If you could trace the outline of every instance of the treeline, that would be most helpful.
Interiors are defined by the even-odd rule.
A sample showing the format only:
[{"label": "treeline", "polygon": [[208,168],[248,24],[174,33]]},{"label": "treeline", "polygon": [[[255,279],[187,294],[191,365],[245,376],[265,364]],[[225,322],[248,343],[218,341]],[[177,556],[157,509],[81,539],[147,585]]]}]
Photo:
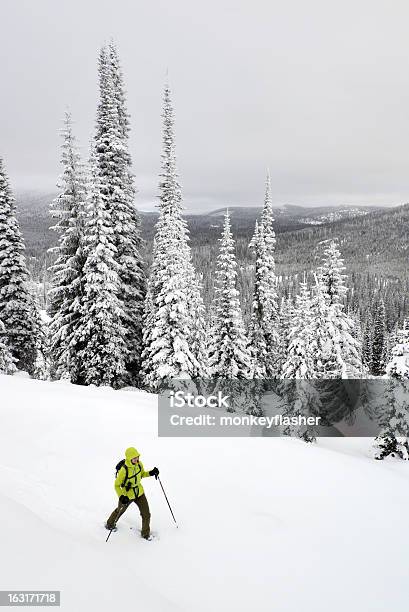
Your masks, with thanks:
[{"label": "treeline", "polygon": [[[385,303],[387,327],[391,332],[397,323],[401,324],[409,311],[409,279],[407,273],[407,228],[409,220],[409,204],[396,209],[371,213],[358,217],[293,231],[293,224],[281,225],[275,220],[274,225],[277,238],[275,257],[277,275],[280,279],[279,293],[296,295],[303,272],[312,270],[320,260],[326,239],[336,239],[342,251],[348,272],[348,283],[350,290],[346,297],[347,306],[359,312],[364,323],[369,312],[372,315],[380,297]],[[220,216],[211,219],[203,215],[186,215],[193,259],[198,271],[203,275],[204,291],[204,301],[208,307],[213,299],[214,269],[222,223]],[[45,230],[52,223],[42,210],[38,230],[35,234],[35,243],[27,234],[33,219],[25,217],[24,234],[29,244],[27,262],[32,278],[36,283],[47,285],[50,281],[48,269],[53,260],[53,254],[45,252],[55,238],[52,231]],[[252,253],[247,249],[253,230],[247,215],[239,219],[234,215],[231,220],[233,233],[236,239],[236,253],[239,266],[238,275],[242,306],[247,320],[249,315],[248,304],[252,289],[253,267]],[[141,218],[141,234],[144,240],[142,251],[144,260],[149,267],[152,256],[152,243],[158,215],[154,213],[142,213]],[[43,306],[47,288],[37,287]]]}]

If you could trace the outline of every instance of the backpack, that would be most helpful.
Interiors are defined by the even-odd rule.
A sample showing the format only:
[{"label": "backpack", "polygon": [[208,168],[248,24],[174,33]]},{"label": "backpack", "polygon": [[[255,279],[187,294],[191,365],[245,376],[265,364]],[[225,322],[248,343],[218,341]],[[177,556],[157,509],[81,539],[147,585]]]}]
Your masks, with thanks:
[{"label": "backpack", "polygon": [[123,488],[125,484],[128,479],[128,468],[125,462],[125,459],[121,459],[117,464],[115,467],[116,471],[116,478],[118,475],[119,470],[123,467],[125,467],[126,474],[125,477],[124,481],[122,482],[122,486]]}]

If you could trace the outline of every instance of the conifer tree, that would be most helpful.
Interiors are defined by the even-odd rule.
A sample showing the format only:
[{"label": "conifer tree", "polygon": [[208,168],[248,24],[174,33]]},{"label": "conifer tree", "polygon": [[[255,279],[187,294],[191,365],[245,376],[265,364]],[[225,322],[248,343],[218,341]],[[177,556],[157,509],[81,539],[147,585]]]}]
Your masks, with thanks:
[{"label": "conifer tree", "polygon": [[262,294],[263,290],[262,274],[261,271],[264,247],[263,232],[262,225],[260,229],[257,221],[256,221],[254,234],[250,245],[253,249],[255,254],[255,274],[251,317],[250,326],[250,348],[252,360],[252,377],[259,379],[266,379],[267,365],[267,341],[265,331]]},{"label": "conifer tree", "polygon": [[399,342],[392,350],[392,358],[386,367],[386,374],[389,379],[386,383],[384,400],[379,417],[379,423],[382,429],[375,442],[379,451],[375,458],[382,459],[390,454],[395,455],[403,459],[409,459],[409,446],[408,442],[409,430],[409,324],[405,321],[403,328],[399,333]]},{"label": "conifer tree", "polygon": [[226,212],[223,230],[217,262],[215,288],[215,315],[214,326],[212,330],[212,346],[210,350],[209,361],[210,372],[214,376],[231,379],[236,378],[248,378],[251,374],[251,357],[245,332],[239,298],[239,294],[236,288],[237,272],[237,265],[234,251],[235,247],[231,230],[229,213]]},{"label": "conifer tree", "polygon": [[202,297],[203,286],[202,281],[202,277],[196,273],[192,283],[191,293],[191,302],[189,306],[193,324],[192,326],[191,349],[196,361],[196,366],[192,373],[193,378],[204,378],[208,376],[208,356],[207,335],[208,331],[205,308]]},{"label": "conifer tree", "polygon": [[311,351],[314,356],[313,375],[317,380],[315,387],[319,390],[320,406],[319,414],[327,424],[335,423],[350,417],[353,410],[353,404],[348,394],[348,389],[343,379],[360,377],[360,365],[357,341],[352,335],[351,324],[346,314],[342,311],[343,306],[335,300],[331,304],[320,274],[316,278],[316,283],[313,289],[311,336],[312,334]]},{"label": "conifer tree", "polygon": [[345,283],[346,276],[343,272],[345,268],[341,255],[334,241],[331,241],[324,253],[323,263],[319,271],[319,283],[329,307],[327,312],[328,318],[328,324],[332,326],[334,334],[333,339],[333,348],[338,366],[339,376],[343,378],[355,378],[360,376],[362,370],[361,353],[361,348],[354,325],[354,320],[345,311],[344,301],[347,290]]},{"label": "conifer tree", "polygon": [[386,324],[385,307],[383,299],[380,299],[377,305],[374,318],[372,345],[372,352],[371,373],[375,376],[382,376],[385,372],[385,365],[387,345],[387,335]]},{"label": "conifer tree", "polygon": [[[318,393],[314,385],[315,367],[316,354],[311,350],[315,339],[312,335],[312,320],[313,316],[311,295],[304,275],[304,280],[300,284],[300,292],[297,296],[292,320],[289,328],[288,337],[289,341],[287,358],[282,367],[281,382],[278,388],[278,392],[282,397],[283,414],[287,416],[310,416],[317,413],[320,404]],[[312,426],[287,426],[283,432],[289,436],[295,434],[308,442],[316,440],[316,432]]]},{"label": "conifer tree", "polygon": [[282,370],[283,365],[287,359],[289,343],[289,336],[294,315],[295,310],[294,301],[292,296],[282,296],[279,312],[279,335],[280,339],[279,354],[279,358],[280,372]]},{"label": "conifer tree", "polygon": [[48,335],[50,344],[49,348],[52,361],[52,378],[67,378],[75,383],[79,382],[80,365],[78,347],[73,340],[81,314],[81,304],[84,287],[83,270],[86,258],[85,239],[85,207],[86,193],[85,174],[73,133],[71,114],[65,113],[61,162],[63,169],[59,184],[61,192],[53,202],[52,215],[58,220],[54,228],[59,234],[59,245],[52,250],[58,255],[56,261],[51,268],[52,278],[52,287],[49,295],[50,331]]},{"label": "conifer tree", "polygon": [[328,303],[331,305],[337,303],[342,303],[347,293],[347,289],[345,282],[347,277],[344,273],[345,267],[339,250],[334,240],[332,240],[324,251],[323,262],[320,269],[321,273],[321,280],[322,286],[328,298]]},{"label": "conifer tree", "polygon": [[398,343],[399,345],[402,324],[401,326],[397,320],[390,333],[387,334],[386,340],[385,359],[386,363],[390,362],[392,358],[392,350]]},{"label": "conifer tree", "polygon": [[121,285],[119,275],[119,265],[116,259],[115,233],[112,227],[111,211],[106,199],[102,196],[100,170],[96,156],[92,153],[87,200],[87,257],[84,267],[84,292],[81,308],[81,318],[73,342],[76,347],[81,347],[79,351],[79,360],[81,364],[80,379],[84,384],[105,385],[119,387],[123,384],[127,354],[124,336],[122,332],[123,310],[123,303],[121,299]]},{"label": "conifer tree", "polygon": [[280,349],[278,306],[278,301],[277,297],[274,253],[276,241],[273,226],[274,221],[272,207],[270,174],[267,173],[265,198],[260,225],[256,223],[255,233],[250,244],[255,254],[255,275],[250,330],[250,342],[253,361],[253,375],[258,378],[273,378],[280,375],[280,365],[279,361]]},{"label": "conifer tree", "polygon": [[326,295],[325,286],[322,281],[320,274],[315,275],[315,285],[312,290],[310,334],[311,340],[310,348],[313,359],[311,378],[324,379],[340,378],[342,374],[343,361],[339,354],[339,338],[332,314],[332,309]]},{"label": "conifer tree", "polygon": [[142,329],[144,302],[146,291],[146,278],[145,267],[142,255],[143,241],[141,237],[141,219],[134,203],[135,194],[134,177],[132,171],[132,161],[129,149],[129,135],[130,129],[123,75],[116,46],[111,42],[109,46],[109,50],[114,90],[114,94],[116,98],[118,118],[122,131],[123,154],[125,165],[125,171],[124,190],[127,195],[122,215],[123,223],[123,230],[117,243],[120,278],[124,293],[124,323],[126,330],[126,341],[128,354],[126,366],[130,376],[130,381],[136,382],[140,380],[141,355],[143,350]]},{"label": "conifer tree", "polygon": [[310,379],[314,377],[314,360],[316,357],[312,352],[311,348],[314,341],[311,329],[312,319],[313,313],[312,312],[311,295],[305,277],[303,281],[300,285],[300,294],[296,296],[296,301],[293,318],[289,332],[289,342],[287,358],[282,367],[282,378]]},{"label": "conifer tree", "polygon": [[145,383],[151,388],[158,388],[162,383],[167,384],[171,379],[190,378],[202,372],[203,365],[200,361],[197,344],[194,339],[194,316],[203,311],[199,286],[196,281],[191,256],[187,226],[182,216],[182,195],[177,172],[174,129],[174,117],[169,85],[167,83],[164,91],[162,171],[160,177],[160,214],[156,229],[153,251],[153,258],[149,277],[147,298],[145,302],[144,332],[143,371]]},{"label": "conifer tree", "polygon": [[37,357],[34,365],[33,378],[40,380],[50,380],[51,376],[51,368],[49,343],[49,335],[50,333],[49,326],[43,322],[39,335],[39,342],[37,348]]},{"label": "conifer tree", "polygon": [[9,375],[12,374],[16,371],[15,362],[13,358],[7,345],[1,338],[5,336],[5,327],[1,320],[0,323],[0,374],[5,374]]},{"label": "conifer tree", "polygon": [[121,311],[121,325],[119,330],[126,347],[126,370],[123,381],[135,383],[139,380],[139,372],[141,364],[143,311],[146,288],[146,281],[141,253],[142,243],[140,232],[140,218],[134,204],[135,189],[129,150],[129,117],[126,106],[126,99],[122,72],[116,47],[112,42],[108,47],[102,47],[99,60],[100,100],[97,113],[97,125],[95,139],[95,156],[99,169],[99,181],[104,207],[110,220],[113,236],[120,288],[123,304]]},{"label": "conifer tree", "polygon": [[368,372],[370,372],[372,363],[373,331],[373,323],[371,317],[368,317],[365,323],[364,327],[362,347],[362,361],[364,366]]},{"label": "conifer tree", "polygon": [[0,319],[3,323],[3,327],[0,333],[0,341],[7,346],[16,363],[18,369],[33,373],[37,352],[37,344],[40,331],[40,319],[37,305],[28,285],[29,276],[24,253],[25,248],[17,219],[14,200],[2,159],[0,157]]}]

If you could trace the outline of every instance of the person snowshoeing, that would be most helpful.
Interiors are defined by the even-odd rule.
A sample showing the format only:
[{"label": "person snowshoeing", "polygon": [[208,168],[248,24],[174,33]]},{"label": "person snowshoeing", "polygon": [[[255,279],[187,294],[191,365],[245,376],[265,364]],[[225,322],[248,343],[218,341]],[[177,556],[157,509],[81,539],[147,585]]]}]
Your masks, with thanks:
[{"label": "person snowshoeing", "polygon": [[120,517],[127,509],[132,502],[135,502],[139,509],[142,520],[142,527],[141,534],[143,538],[150,539],[150,512],[148,502],[140,479],[150,476],[155,476],[156,480],[159,474],[158,467],[146,472],[140,458],[140,454],[135,448],[131,447],[125,450],[125,459],[124,464],[120,467],[115,480],[115,490],[119,498],[118,505],[112,512],[107,521],[105,527],[109,530],[115,530],[117,521]]}]

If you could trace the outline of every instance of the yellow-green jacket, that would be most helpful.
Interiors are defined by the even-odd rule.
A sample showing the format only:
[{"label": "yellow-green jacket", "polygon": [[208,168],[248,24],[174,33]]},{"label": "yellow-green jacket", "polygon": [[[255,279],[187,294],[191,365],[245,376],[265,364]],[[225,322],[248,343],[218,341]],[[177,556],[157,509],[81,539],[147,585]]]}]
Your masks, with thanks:
[{"label": "yellow-green jacket", "polygon": [[[125,461],[126,469],[123,465],[118,472],[115,482],[115,490],[118,496],[125,495],[131,500],[141,496],[145,492],[141,483],[142,478],[150,476],[149,471],[145,471],[142,462],[140,461],[135,464],[130,463],[132,459],[141,455],[135,448],[131,447],[125,451]],[[127,487],[130,490],[126,490]]]}]

